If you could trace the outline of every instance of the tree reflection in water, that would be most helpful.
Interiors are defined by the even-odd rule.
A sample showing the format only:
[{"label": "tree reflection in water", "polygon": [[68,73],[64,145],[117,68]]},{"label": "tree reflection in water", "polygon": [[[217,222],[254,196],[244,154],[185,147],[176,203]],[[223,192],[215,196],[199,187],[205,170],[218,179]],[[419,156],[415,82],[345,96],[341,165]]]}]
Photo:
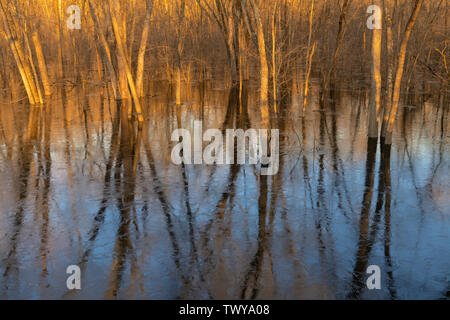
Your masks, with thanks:
[{"label": "tree reflection in water", "polygon": [[[190,298],[222,299],[233,298],[350,298],[355,299],[448,298],[448,272],[450,265],[448,250],[450,223],[448,214],[449,176],[446,144],[448,124],[448,106],[426,102],[414,109],[402,108],[391,148],[380,148],[378,141],[366,138],[366,102],[362,91],[335,91],[329,100],[310,96],[311,109],[303,116],[291,92],[271,112],[271,127],[280,129],[280,169],[276,176],[262,176],[258,165],[175,165],[171,163],[171,132],[178,127],[193,130],[193,120],[203,120],[204,129],[259,128],[258,93],[246,84],[227,90],[216,90],[217,83],[204,81],[190,88],[191,101],[181,106],[172,105],[164,83],[157,84],[160,95],[143,100],[145,120],[141,128],[128,117],[128,102],[116,103],[106,95],[77,89],[55,95],[52,101],[41,107],[4,104],[0,110],[0,167],[1,184],[0,246],[0,298]],[[65,288],[66,267],[77,263],[82,269],[82,291],[70,292]],[[366,268],[372,264],[379,265],[382,271],[382,290],[368,290]]]}]

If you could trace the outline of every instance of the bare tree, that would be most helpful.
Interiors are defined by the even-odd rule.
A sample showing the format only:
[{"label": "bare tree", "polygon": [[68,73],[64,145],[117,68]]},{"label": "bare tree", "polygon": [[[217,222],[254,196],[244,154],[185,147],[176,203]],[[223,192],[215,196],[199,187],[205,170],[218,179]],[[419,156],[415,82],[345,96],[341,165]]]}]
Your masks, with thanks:
[{"label": "bare tree", "polygon": [[385,121],[383,123],[383,129],[384,139],[385,144],[390,145],[392,144],[392,134],[395,120],[397,113],[400,97],[400,92],[406,54],[407,47],[410,36],[420,10],[424,0],[415,0],[415,4],[413,10],[406,26],[405,30],[398,54],[397,59],[397,68],[395,80],[393,88],[393,92],[391,109],[386,111],[389,116],[385,117]]},{"label": "bare tree", "polygon": [[[379,26],[378,25],[373,29],[372,48],[372,72],[371,87],[369,107],[369,127],[368,132],[369,138],[378,138],[378,117],[380,109],[381,99],[381,58],[382,36],[382,30],[381,25]],[[382,15],[380,10],[375,10],[375,17],[378,21],[381,24],[382,19]],[[380,8],[378,1],[373,1],[374,5],[378,5]]]},{"label": "bare tree", "polygon": [[150,28],[150,23],[151,15],[153,7],[153,0],[146,0],[146,13],[139,49],[138,55],[138,59],[136,71],[136,89],[139,96],[142,97],[144,93],[143,90],[144,62],[148,39]]}]

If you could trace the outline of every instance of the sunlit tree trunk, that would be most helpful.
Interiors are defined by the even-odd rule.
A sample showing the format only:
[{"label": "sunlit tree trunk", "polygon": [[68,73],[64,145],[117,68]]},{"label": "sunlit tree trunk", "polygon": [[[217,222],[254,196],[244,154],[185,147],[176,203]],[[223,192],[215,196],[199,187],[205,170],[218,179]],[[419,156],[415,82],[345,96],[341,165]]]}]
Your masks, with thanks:
[{"label": "sunlit tree trunk", "polygon": [[269,69],[267,60],[266,47],[264,35],[263,25],[259,13],[258,9],[255,9],[255,14],[258,32],[257,36],[258,40],[258,46],[260,65],[260,97],[261,101],[260,101],[263,106],[268,104],[268,99],[269,77]]},{"label": "sunlit tree trunk", "polygon": [[[368,136],[371,138],[378,138],[378,117],[380,108],[381,100],[381,56],[382,34],[381,25],[379,29],[375,28],[373,31],[372,44],[372,69],[371,86],[371,90],[369,106],[369,121]],[[377,18],[381,24],[382,19],[380,10],[376,12],[380,15]],[[376,0],[373,4],[378,4]]]},{"label": "sunlit tree trunk", "polygon": [[28,39],[27,32],[25,32],[23,36],[25,41],[26,49],[26,54],[28,59],[28,63],[30,67],[31,77],[33,78],[36,92],[37,94],[38,100],[40,104],[43,104],[43,98],[41,90],[38,79],[38,75],[34,64],[32,52],[30,44]]},{"label": "sunlit tree trunk", "polygon": [[247,0],[241,0],[242,9],[242,14],[247,25],[248,30],[257,48],[260,67],[260,108],[262,120],[262,127],[265,128],[269,126],[269,107],[268,103],[269,77],[269,68],[267,58],[264,30],[260,13],[257,2],[247,3]]},{"label": "sunlit tree trunk", "polygon": [[132,95],[138,119],[138,121],[142,123],[144,120],[142,113],[142,110],[139,98],[136,89],[132,74],[128,63],[126,57],[126,51],[123,43],[119,26],[117,19],[116,14],[118,10],[118,3],[112,0],[108,0],[107,4],[108,3],[111,20],[112,25],[115,36],[118,49],[118,58],[125,70],[124,71],[127,78],[129,87]]},{"label": "sunlit tree trunk", "polygon": [[230,6],[231,6],[230,11],[231,12],[228,16],[227,20],[228,22],[225,27],[228,29],[227,34],[227,47],[229,51],[229,60],[231,71],[231,80],[233,85],[237,83],[238,73],[238,64],[237,60],[238,54],[237,49],[235,43],[236,43],[235,22],[233,10],[237,10],[235,6],[234,1],[231,1]]},{"label": "sunlit tree trunk", "polygon": [[62,21],[63,17],[62,0],[55,0],[55,7],[57,12],[58,20],[57,19],[58,24],[57,29],[58,51],[58,77],[61,79],[65,78],[64,77],[64,65],[63,46],[64,42],[63,35],[63,23]]},{"label": "sunlit tree trunk", "polygon": [[2,1],[0,1],[0,13],[4,28],[5,34],[20,74],[26,91],[29,99],[30,104],[36,104],[42,102],[39,96],[35,80],[32,73],[28,62],[25,58],[24,52],[21,44],[19,40],[17,34],[10,23],[11,19],[8,19],[8,11],[6,4]]},{"label": "sunlit tree trunk", "polygon": [[176,105],[179,106],[182,104],[181,97],[181,87],[182,75],[181,64],[183,51],[182,36],[182,27],[184,22],[185,14],[185,0],[181,0],[178,8],[177,6],[177,18],[178,18],[176,30],[176,36],[177,40],[176,49],[176,64],[175,68],[176,84]]},{"label": "sunlit tree trunk", "polygon": [[276,54],[276,46],[277,40],[276,33],[277,35],[276,15],[278,11],[278,3],[276,3],[272,15],[272,76],[273,90],[273,107],[275,112],[277,112],[277,79]]},{"label": "sunlit tree trunk", "polygon": [[303,101],[303,107],[302,112],[304,116],[306,109],[308,92],[309,78],[311,70],[312,60],[313,55],[315,50],[315,42],[313,47],[311,50],[312,26],[313,20],[314,4],[314,0],[311,0],[311,3],[309,19],[309,25],[308,44],[307,49],[306,68],[306,72],[304,84]]},{"label": "sunlit tree trunk", "polygon": [[30,104],[34,104],[38,103],[38,102],[32,91],[31,86],[32,86],[28,78],[26,73],[22,62],[16,48],[17,46],[17,40],[14,40],[10,38],[10,47],[12,52],[21,76],[29,101]]},{"label": "sunlit tree trunk", "polygon": [[39,37],[37,32],[35,31],[32,36],[32,40],[34,45],[36,56],[38,62],[38,66],[44,91],[45,96],[51,95],[51,90],[47,67],[42,48]]},{"label": "sunlit tree trunk", "polygon": [[305,77],[304,89],[303,98],[303,108],[302,112],[304,116],[305,115],[307,102],[309,86],[309,80],[311,72],[312,65],[312,61],[313,57],[315,51],[316,43],[314,43],[308,58],[308,62],[307,66],[308,68]]},{"label": "sunlit tree trunk", "polygon": [[421,7],[423,3],[423,0],[416,0],[414,8],[412,13],[407,24],[402,42],[400,48],[397,59],[397,68],[395,80],[393,89],[392,104],[388,119],[387,128],[385,139],[385,144],[392,145],[392,134],[399,104],[401,84],[404,68],[407,47],[410,36]]},{"label": "sunlit tree trunk", "polygon": [[102,44],[99,47],[103,49],[102,56],[108,70],[108,72],[112,85],[114,96],[116,100],[120,100],[121,98],[118,82],[115,70],[113,65],[110,47],[104,35],[98,18],[94,8],[91,1],[92,0],[88,0],[89,9],[91,14],[92,19],[94,23],[95,29],[97,32],[97,36]]},{"label": "sunlit tree trunk", "polygon": [[98,79],[101,81],[103,81],[104,77],[103,68],[103,63],[100,54],[99,49],[97,43],[96,45],[95,56],[96,60],[98,75]]},{"label": "sunlit tree trunk", "polygon": [[384,1],[383,0],[386,31],[387,53],[386,52],[387,60],[387,80],[386,78],[387,87],[386,91],[387,95],[384,109],[383,114],[381,133],[381,138],[384,142],[387,130],[387,125],[389,118],[389,113],[392,107],[393,78],[394,66],[394,44],[392,26],[392,16],[390,10],[386,8]]},{"label": "sunlit tree trunk", "polygon": [[[130,93],[128,85],[127,74],[127,65],[129,61],[128,56],[127,42],[126,23],[126,15],[121,4],[119,0],[113,0],[111,9],[113,10],[109,12],[112,21],[113,17],[116,21],[117,31],[113,28],[113,30],[117,45],[115,49],[116,56],[118,57],[117,64],[118,73],[117,75],[119,88],[121,93],[121,98],[127,100],[125,99],[130,99]],[[122,53],[118,43],[120,41],[123,47]],[[129,109],[129,116],[131,116],[131,109]],[[119,57],[123,54],[123,59]]]},{"label": "sunlit tree trunk", "polygon": [[142,97],[144,95],[143,90],[143,84],[144,66],[145,56],[150,27],[150,21],[153,4],[153,0],[147,0],[146,3],[147,8],[146,9],[146,14],[140,44],[138,55],[137,63],[136,76],[136,89],[139,97]]},{"label": "sunlit tree trunk", "polygon": [[[137,15],[133,12],[136,8],[136,0],[129,0],[125,9],[125,12],[129,13],[122,16],[124,17],[123,22],[124,25],[123,30],[125,30],[128,35],[127,26],[129,23],[128,16],[131,16],[131,25],[129,35],[126,40],[128,44],[128,48],[127,57],[128,61],[132,62],[133,46],[134,42],[136,33],[136,19]],[[145,25],[145,20],[144,23]]]}]

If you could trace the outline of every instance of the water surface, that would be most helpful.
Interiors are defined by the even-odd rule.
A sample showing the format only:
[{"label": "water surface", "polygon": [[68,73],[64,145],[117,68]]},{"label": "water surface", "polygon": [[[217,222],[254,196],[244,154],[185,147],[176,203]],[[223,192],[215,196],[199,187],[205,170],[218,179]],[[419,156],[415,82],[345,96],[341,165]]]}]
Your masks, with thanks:
[{"label": "water surface", "polygon": [[[246,87],[241,95],[212,81],[187,88],[184,106],[173,106],[170,89],[160,82],[153,85],[156,95],[143,101],[146,119],[142,130],[128,120],[126,106],[121,106],[97,89],[86,92],[76,89],[53,97],[51,102],[41,107],[2,102],[0,108],[0,298],[51,299],[101,298],[144,299],[335,299],[356,298],[369,299],[444,298],[450,289],[450,251],[448,107],[431,99],[401,109],[396,124],[392,149],[380,155],[380,147],[368,142],[366,135],[366,93],[356,90],[341,91],[321,105],[315,87],[305,117],[301,116],[299,102],[303,100],[294,94],[279,107],[282,111],[271,119],[271,127],[280,129],[280,170],[276,176],[261,176],[259,166],[247,165],[174,165],[171,161],[171,132],[177,128],[193,129],[193,120],[203,120],[203,128],[260,128],[257,88]],[[68,291],[66,268],[73,263],[82,269],[82,290]],[[369,264],[381,267],[381,290],[367,290],[365,283]]]}]

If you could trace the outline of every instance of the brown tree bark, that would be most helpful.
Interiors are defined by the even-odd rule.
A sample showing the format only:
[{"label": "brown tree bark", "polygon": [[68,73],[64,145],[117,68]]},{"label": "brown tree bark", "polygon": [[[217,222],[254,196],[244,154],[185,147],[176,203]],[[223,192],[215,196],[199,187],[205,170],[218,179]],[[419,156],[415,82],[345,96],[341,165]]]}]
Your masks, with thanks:
[{"label": "brown tree bark", "polygon": [[387,77],[386,82],[387,86],[386,93],[387,95],[383,115],[381,133],[381,137],[384,142],[387,130],[387,125],[389,118],[389,113],[392,107],[392,99],[393,85],[394,79],[393,81],[394,63],[395,65],[394,56],[394,43],[392,27],[392,15],[389,9],[386,9],[386,5],[383,0],[384,13],[386,30],[387,54],[386,52],[387,60]]},{"label": "brown tree bark", "polygon": [[248,30],[256,46],[258,53],[260,68],[260,98],[261,124],[262,128],[268,128],[270,120],[268,100],[269,86],[269,69],[266,50],[265,36],[260,11],[256,2],[250,2],[250,7],[246,0],[241,0],[241,6],[242,14],[247,25]]},{"label": "brown tree bark", "polygon": [[139,97],[143,97],[143,82],[144,68],[145,56],[150,28],[150,21],[153,5],[153,0],[146,0],[146,14],[140,44],[138,54],[136,74],[136,89]]},{"label": "brown tree bark", "polygon": [[181,99],[181,89],[182,73],[181,75],[183,47],[182,38],[182,31],[181,31],[183,24],[185,16],[185,0],[181,0],[180,6],[177,9],[177,20],[178,18],[176,29],[176,38],[177,42],[176,47],[176,64],[175,68],[176,82],[176,105],[179,106],[182,104]]},{"label": "brown tree bark", "polygon": [[118,49],[118,58],[125,70],[126,75],[136,111],[138,120],[141,124],[144,120],[142,110],[139,98],[136,89],[132,74],[128,63],[126,57],[126,52],[119,27],[116,16],[117,10],[117,2],[112,0],[108,0],[107,2],[109,9],[111,20],[112,25],[116,40]]},{"label": "brown tree bark", "polygon": [[[372,66],[371,89],[369,105],[369,121],[368,136],[371,138],[378,138],[378,117],[380,108],[381,100],[381,55],[382,35],[382,31],[381,26],[379,30],[375,28],[373,31],[372,44]],[[379,19],[381,24],[382,19],[382,15],[380,11],[380,16],[376,18]],[[374,1],[374,5],[378,5],[378,1]]]},{"label": "brown tree bark", "polygon": [[2,1],[0,1],[0,17],[3,22],[4,29],[7,40],[9,42],[10,48],[14,58],[23,82],[30,104],[36,104],[41,103],[42,100],[39,98],[38,91],[36,87],[36,83],[27,60],[25,58],[22,46],[19,41],[17,34],[14,30],[10,23],[11,18],[8,17],[8,11],[6,4]]},{"label": "brown tree bark", "polygon": [[393,89],[392,106],[389,114],[385,139],[384,143],[389,145],[392,144],[392,134],[395,120],[397,113],[399,103],[400,95],[401,83],[404,70],[404,65],[406,54],[407,47],[410,36],[420,10],[424,0],[416,0],[413,11],[406,26],[403,39],[400,48],[397,59],[397,68],[395,80]]},{"label": "brown tree bark", "polygon": [[309,25],[308,44],[307,49],[306,68],[306,72],[304,84],[303,101],[303,103],[302,114],[305,115],[307,102],[309,81],[310,73],[311,73],[312,59],[314,54],[316,43],[314,43],[312,50],[311,48],[312,28],[313,20],[314,4],[314,0],[311,0],[311,3],[309,19]]},{"label": "brown tree bark", "polygon": [[107,67],[110,78],[115,99],[120,101],[121,96],[117,78],[115,70],[112,61],[111,51],[108,43],[104,35],[99,21],[91,0],[88,1],[89,8],[94,25],[97,32],[97,36],[99,39],[102,45],[98,47],[103,48],[102,53],[103,59]]},{"label": "brown tree bark", "polygon": [[48,96],[52,94],[50,84],[47,68],[47,67],[38,33],[35,30],[32,35],[32,41],[34,45],[36,56],[38,62],[38,66],[45,95]]}]

